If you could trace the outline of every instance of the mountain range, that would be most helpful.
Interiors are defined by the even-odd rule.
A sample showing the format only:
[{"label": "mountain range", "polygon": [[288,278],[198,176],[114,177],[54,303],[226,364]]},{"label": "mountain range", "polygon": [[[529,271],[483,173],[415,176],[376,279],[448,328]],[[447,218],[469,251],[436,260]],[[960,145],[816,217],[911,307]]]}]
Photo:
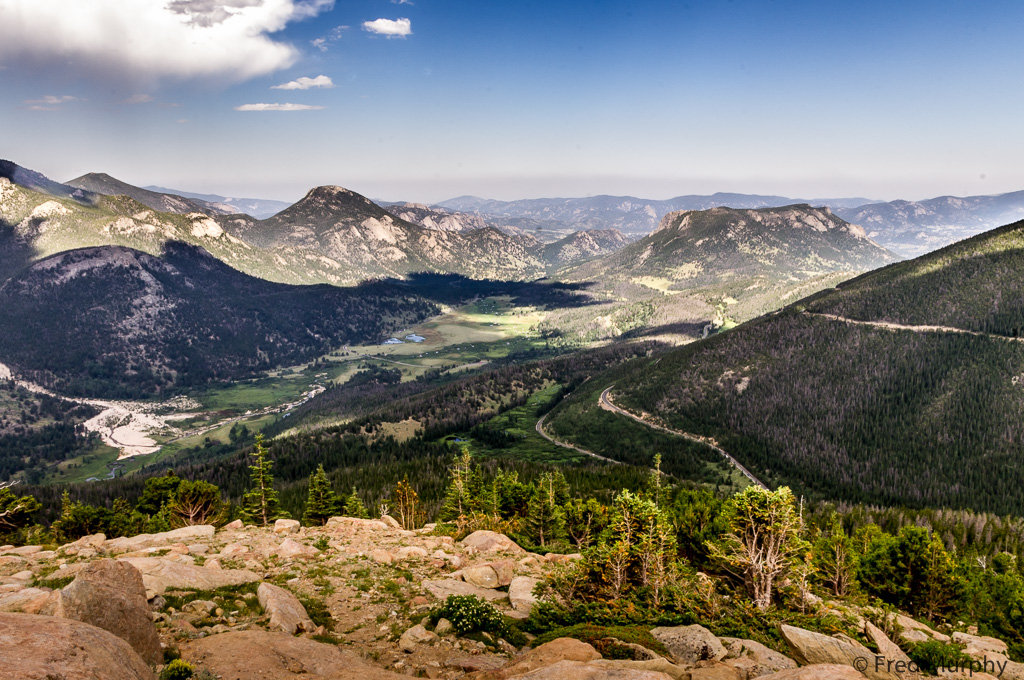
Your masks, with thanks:
[{"label": "mountain range", "polygon": [[273,215],[290,206],[290,202],[269,199],[228,197],[215,194],[206,194],[177,190],[156,186],[145,186],[144,190],[165,194],[169,194],[197,200],[217,209],[226,214],[237,213],[242,213],[258,219],[264,219]]},{"label": "mountain range", "polygon": [[655,423],[714,441],[769,484],[789,484],[807,495],[889,505],[973,508],[993,512],[1019,512],[1024,505],[1024,471],[1018,459],[1024,440],[1024,344],[1019,340],[1024,318],[1024,222],[1017,222],[910,261],[890,264],[713,337],[638,364],[615,375],[597,376],[589,393],[574,396],[573,404],[553,416],[563,434],[587,427],[585,413],[597,410],[597,393],[610,385],[613,403]]}]

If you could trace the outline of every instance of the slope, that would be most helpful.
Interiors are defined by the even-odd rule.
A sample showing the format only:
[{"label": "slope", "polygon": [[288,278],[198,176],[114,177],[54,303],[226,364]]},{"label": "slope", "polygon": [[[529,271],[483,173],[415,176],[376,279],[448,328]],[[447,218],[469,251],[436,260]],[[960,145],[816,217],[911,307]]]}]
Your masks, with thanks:
[{"label": "slope", "polygon": [[161,212],[185,214],[196,212],[210,215],[234,212],[216,208],[204,201],[199,201],[176,195],[151,191],[129,184],[103,173],[90,173],[68,181],[65,185],[107,196],[127,196],[148,207]]},{"label": "slope", "polygon": [[219,381],[240,379],[279,365],[303,362],[343,343],[374,342],[394,328],[418,322],[438,312],[437,306],[403,288],[381,283],[347,289],[324,285],[300,287],[268,282],[234,270],[195,246],[169,241],[160,257],[116,245],[65,251],[38,262],[0,287],[0,325],[6,329],[0,337],[0,360],[20,375],[66,393],[94,396],[142,396]]},{"label": "slope", "polygon": [[535,278],[543,273],[543,265],[521,240],[492,228],[476,229],[465,233],[427,229],[398,218],[363,196],[343,188],[329,186],[314,188],[300,201],[273,217],[240,230],[240,237],[257,247],[287,246],[321,254],[345,265],[347,280],[351,282],[385,276],[403,276],[414,271],[456,272],[477,278],[512,280]]},{"label": "slope", "polygon": [[[1019,222],[908,262],[898,263],[802,301],[782,311],[641,364],[614,379],[614,403],[653,422],[712,439],[763,479],[790,484],[813,496],[883,504],[956,507],[1018,514],[1024,511],[1024,468],[1018,455],[1024,443],[1024,344],[1013,336],[1024,324],[1024,222]],[[569,409],[562,412],[564,428],[583,421]]]}]

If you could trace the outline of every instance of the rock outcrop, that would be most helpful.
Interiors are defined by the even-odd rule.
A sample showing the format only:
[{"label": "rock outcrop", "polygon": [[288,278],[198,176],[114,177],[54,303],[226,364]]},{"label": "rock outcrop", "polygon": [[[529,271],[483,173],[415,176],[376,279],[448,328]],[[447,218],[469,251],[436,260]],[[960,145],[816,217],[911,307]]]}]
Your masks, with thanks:
[{"label": "rock outcrop", "polygon": [[871,680],[900,680],[900,676],[896,673],[888,671],[886,666],[877,671],[874,662],[875,654],[863,646],[783,624],[780,629],[783,638],[792,651],[794,659],[804,665],[823,664],[844,665],[850,668],[856,668],[858,664],[866,667],[862,674]]},{"label": "rock outcrop", "polygon": [[692,666],[702,661],[711,660],[717,661],[723,659],[727,655],[727,651],[718,638],[705,628],[697,624],[688,626],[662,627],[652,629],[651,634],[668,649],[677,663]]},{"label": "rock outcrop", "polygon": [[73,582],[57,593],[54,615],[87,623],[103,629],[128,642],[147,664],[157,664],[163,662],[163,651],[147,602],[146,592],[140,572],[130,564],[110,559],[102,559],[88,565],[77,574]]},{"label": "rock outcrop", "polygon": [[233,586],[260,581],[262,576],[248,570],[211,569],[159,558],[139,557],[135,558],[122,558],[122,561],[129,563],[141,572],[147,598],[151,598],[162,593],[168,588],[204,590],[212,590],[227,586]]},{"label": "rock outcrop", "polygon": [[21,680],[139,680],[155,680],[154,673],[126,641],[104,630],[75,620],[25,614],[0,613],[0,677]]},{"label": "rock outcrop", "polygon": [[270,617],[268,626],[271,631],[281,631],[293,635],[300,632],[313,632],[315,627],[304,607],[296,596],[283,588],[267,583],[261,583],[257,591],[258,600],[264,611]]}]

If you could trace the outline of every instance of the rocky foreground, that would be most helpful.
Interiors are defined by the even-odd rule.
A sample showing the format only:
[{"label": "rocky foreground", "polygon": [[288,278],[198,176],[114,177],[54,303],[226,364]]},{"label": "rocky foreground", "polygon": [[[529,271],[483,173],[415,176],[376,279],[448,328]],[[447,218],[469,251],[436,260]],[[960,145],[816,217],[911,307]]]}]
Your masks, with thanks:
[{"label": "rocky foreground", "polygon": [[[878,653],[845,636],[830,637],[785,625],[781,630],[790,652],[784,655],[755,641],[716,637],[700,625],[653,629],[652,634],[669,652],[667,657],[634,644],[634,661],[604,659],[590,644],[567,638],[520,650],[505,640],[459,638],[444,619],[432,630],[417,621],[447,595],[475,595],[491,602],[510,617],[525,618],[535,603],[533,587],[552,567],[579,556],[529,554],[504,535],[479,530],[459,543],[448,537],[431,535],[432,525],[418,531],[405,531],[390,517],[372,520],[335,517],[323,527],[303,528],[294,520],[279,520],[273,528],[192,526],[160,534],[111,539],[96,534],[49,551],[40,546],[0,547],[0,679],[51,680],[153,680],[167,658],[177,653],[207,677],[225,680],[278,679],[383,680],[407,675],[432,678],[638,680],[803,680],[868,678],[886,680],[916,677],[899,645],[870,623],[860,621]],[[995,639],[956,633],[953,637],[980,666],[945,677],[1024,679],[1024,665],[1006,659],[1007,645]],[[903,616],[901,644],[951,638]]]}]

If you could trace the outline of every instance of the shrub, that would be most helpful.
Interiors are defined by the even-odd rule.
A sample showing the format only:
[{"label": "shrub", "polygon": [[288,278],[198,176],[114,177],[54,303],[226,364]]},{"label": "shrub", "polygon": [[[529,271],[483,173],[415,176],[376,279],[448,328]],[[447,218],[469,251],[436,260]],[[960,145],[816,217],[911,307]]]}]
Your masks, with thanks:
[{"label": "shrub", "polygon": [[618,642],[637,644],[666,657],[669,653],[662,643],[653,637],[648,629],[640,626],[601,626],[589,624],[579,624],[573,626],[554,629],[536,638],[533,642],[534,647],[562,637],[573,638],[591,644],[604,658],[613,659],[635,660],[634,650]]},{"label": "shrub", "polygon": [[934,674],[939,667],[949,668],[954,667],[969,667],[973,659],[962,652],[962,648],[956,645],[944,643],[936,640],[931,640],[914,644],[907,651],[908,656],[925,672]]},{"label": "shrub", "polygon": [[165,666],[159,677],[159,680],[188,680],[194,676],[194,668],[186,662],[180,659],[175,659]]},{"label": "shrub", "polygon": [[431,612],[431,621],[435,623],[442,618],[449,620],[457,634],[464,635],[474,632],[485,632],[495,634],[504,637],[508,632],[508,627],[503,616],[494,606],[474,595],[459,596],[451,594],[440,606]]}]

